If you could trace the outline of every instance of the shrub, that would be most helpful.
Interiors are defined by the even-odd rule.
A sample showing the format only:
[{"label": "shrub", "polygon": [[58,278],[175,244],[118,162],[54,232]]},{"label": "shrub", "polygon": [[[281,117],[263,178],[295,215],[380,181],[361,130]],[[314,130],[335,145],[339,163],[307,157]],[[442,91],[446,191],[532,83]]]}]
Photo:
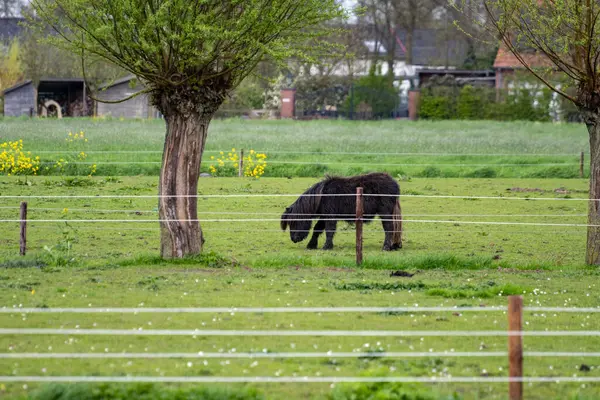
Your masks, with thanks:
[{"label": "shrub", "polygon": [[349,83],[345,77],[310,75],[299,75],[292,85],[296,88],[296,108],[300,114],[310,115],[316,113],[327,113],[331,111],[335,114],[339,110],[343,108],[344,102],[349,92]]},{"label": "shrub", "polygon": [[[236,176],[239,166],[239,156],[234,147],[226,156],[222,150],[217,157],[213,156],[210,157],[211,161],[209,168],[210,173],[214,176]],[[243,157],[244,176],[247,177],[260,178],[265,173],[265,169],[267,165],[266,158],[268,157],[263,153],[258,153],[251,149],[247,156]]]},{"label": "shrub", "polygon": [[489,102],[487,100],[484,91],[478,90],[469,85],[465,85],[460,91],[457,102],[457,111],[456,116],[458,119],[469,120],[480,120],[485,118],[486,113]]},{"label": "shrub", "polygon": [[365,384],[339,385],[329,394],[328,399],[333,400],[373,400],[377,399],[396,400],[434,400],[437,398],[432,395],[413,385],[409,386],[401,383],[369,383]]},{"label": "shrub", "polygon": [[489,119],[503,121],[525,120],[534,121],[548,121],[552,120],[551,111],[552,93],[546,88],[523,88],[499,91],[491,88],[474,87],[467,85],[459,89],[457,86],[433,86],[422,89],[419,110],[420,117],[424,119],[440,120],[445,119],[462,119],[466,120],[483,119]]},{"label": "shrub", "polygon": [[15,175],[36,175],[40,167],[40,156],[33,157],[30,152],[23,152],[24,147],[22,139],[12,142],[5,142],[0,144],[0,170],[0,174]]},{"label": "shrub", "polygon": [[490,167],[484,167],[472,171],[466,174],[465,173],[465,177],[474,178],[495,178],[497,175],[497,171]]},{"label": "shrub", "polygon": [[132,400],[251,400],[265,399],[260,393],[253,389],[243,389],[239,390],[204,388],[182,389],[150,384],[128,385],[102,384],[97,385],[87,384],[53,384],[45,386],[30,396],[30,400],[119,400],[123,399]]},{"label": "shrub", "polygon": [[83,131],[78,132],[68,132],[66,139],[67,149],[64,156],[51,163],[51,165],[44,168],[43,172],[47,174],[52,174],[76,176],[85,175],[90,177],[96,173],[97,169],[97,164],[87,162],[88,155],[85,151],[86,146],[87,148],[88,139]]},{"label": "shrub", "polygon": [[227,110],[231,109],[238,110],[262,109],[264,105],[264,91],[261,87],[256,79],[252,78],[247,78],[236,88],[230,97],[226,100],[221,108]]},{"label": "shrub", "polygon": [[357,113],[357,109],[360,104],[366,105],[370,108],[370,112],[364,115],[370,114],[370,117],[378,118],[391,116],[394,112],[399,102],[399,93],[388,76],[382,75],[376,75],[373,70],[369,75],[361,77],[355,84],[346,98],[344,104],[344,110],[348,115]]},{"label": "shrub", "polygon": [[445,119],[450,119],[453,114],[453,105],[451,99],[443,96],[434,96],[426,95],[421,98],[419,116],[424,119],[438,120]]},{"label": "shrub", "polygon": [[427,166],[419,175],[420,177],[433,178],[442,176],[442,172],[439,168],[431,166]]}]

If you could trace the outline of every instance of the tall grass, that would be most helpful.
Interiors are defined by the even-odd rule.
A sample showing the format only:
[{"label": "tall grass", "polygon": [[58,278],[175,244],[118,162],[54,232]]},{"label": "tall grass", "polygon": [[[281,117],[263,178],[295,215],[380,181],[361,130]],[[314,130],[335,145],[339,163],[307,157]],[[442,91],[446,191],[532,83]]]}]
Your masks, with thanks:
[{"label": "tall grass", "polygon": [[[280,177],[296,176],[305,177],[319,177],[326,173],[348,175],[372,171],[384,171],[397,175],[420,177],[472,177],[575,178],[579,176],[579,153],[587,149],[587,133],[582,125],[519,122],[463,121],[415,122],[397,121],[254,121],[232,119],[212,121],[202,171],[208,171],[210,156],[221,150],[241,149],[263,151],[269,156],[265,176]],[[44,161],[51,162],[67,154],[69,149],[64,137],[70,131],[84,131],[89,140],[84,149],[90,154],[86,162],[98,163],[97,175],[158,175],[164,136],[164,123],[160,120],[107,120],[73,119],[54,120],[4,119],[0,121],[0,141],[23,139],[28,150],[40,153]]]}]

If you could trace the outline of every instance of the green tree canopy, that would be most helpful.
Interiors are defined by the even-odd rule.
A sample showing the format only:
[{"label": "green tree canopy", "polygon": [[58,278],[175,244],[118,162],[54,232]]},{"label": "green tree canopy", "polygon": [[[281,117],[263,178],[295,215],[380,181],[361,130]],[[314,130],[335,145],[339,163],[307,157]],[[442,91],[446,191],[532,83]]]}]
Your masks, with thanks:
[{"label": "green tree canopy", "polygon": [[[588,213],[588,226],[586,260],[588,264],[600,264],[600,192],[600,34],[600,3],[596,0],[483,0],[484,12],[480,14],[471,14],[482,27],[486,27],[495,39],[499,38],[503,48],[511,52],[522,65],[544,84],[576,105],[587,127],[590,139],[590,199]],[[467,0],[454,2],[465,13],[471,6]],[[575,90],[567,90],[566,83],[573,86]]]},{"label": "green tree canopy", "polygon": [[160,94],[173,92],[183,87],[194,89],[210,87],[213,95],[226,92],[241,82],[265,57],[280,63],[289,58],[296,58],[316,62],[323,56],[331,55],[334,45],[319,39],[325,32],[308,29],[324,21],[345,17],[343,9],[333,0],[319,1],[271,0],[239,0],[235,1],[207,0],[190,2],[185,0],[33,0],[32,4],[38,16],[60,34],[49,39],[53,44],[83,55],[100,57],[135,75],[143,81],[159,103]]},{"label": "green tree canopy", "polygon": [[198,180],[201,160],[210,121],[231,90],[253,71],[259,62],[266,59],[282,64],[288,57],[313,62],[332,55],[338,46],[320,39],[325,32],[318,26],[333,19],[346,17],[346,11],[334,0],[32,0],[32,4],[42,29],[49,25],[58,34],[49,38],[53,44],[68,49],[82,57],[96,57],[110,62],[135,75],[142,81],[152,103],[160,110],[166,121],[166,134],[159,188],[159,215],[161,226],[161,254],[165,257],[180,257],[201,252],[204,241],[197,215]]}]

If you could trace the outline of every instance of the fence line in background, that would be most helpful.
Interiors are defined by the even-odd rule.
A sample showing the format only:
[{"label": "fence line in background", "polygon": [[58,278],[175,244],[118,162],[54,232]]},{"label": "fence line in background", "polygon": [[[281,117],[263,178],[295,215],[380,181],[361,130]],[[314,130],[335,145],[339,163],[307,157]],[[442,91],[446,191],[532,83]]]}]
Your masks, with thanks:
[{"label": "fence line in background", "polygon": [[[359,155],[404,156],[446,156],[450,157],[463,156],[496,156],[500,157],[511,156],[519,157],[523,156],[542,157],[551,157],[555,156],[568,157],[579,157],[581,152],[567,153],[455,153],[415,152],[332,152],[310,151],[293,151],[271,150],[257,150],[256,153],[280,154],[299,154],[332,155]],[[88,154],[163,154],[162,150],[90,150],[81,149],[79,150],[41,150],[40,151],[32,150],[32,152],[42,154],[73,153],[77,153],[84,152]],[[230,150],[204,150],[203,153],[216,154],[223,152],[224,154],[235,153]]]},{"label": "fence line in background", "polygon": [[[489,163],[479,164],[471,163],[458,164],[456,163],[376,163],[370,162],[366,163],[348,162],[311,161],[285,161],[269,160],[267,164],[281,164],[304,165],[344,165],[365,166],[365,164],[372,166],[443,166],[466,167],[473,166],[477,167],[494,166],[508,166],[512,167],[523,166],[579,166],[580,162],[574,163]],[[68,162],[69,165],[161,165],[162,161],[87,161],[85,162]],[[53,161],[51,162],[41,162],[40,165],[53,165],[57,163]]]}]

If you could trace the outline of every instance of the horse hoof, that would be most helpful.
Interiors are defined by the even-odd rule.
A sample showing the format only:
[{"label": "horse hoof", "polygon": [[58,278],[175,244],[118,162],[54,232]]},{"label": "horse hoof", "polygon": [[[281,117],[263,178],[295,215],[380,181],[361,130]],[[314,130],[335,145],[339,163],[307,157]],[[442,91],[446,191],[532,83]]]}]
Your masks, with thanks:
[{"label": "horse hoof", "polygon": [[312,250],[318,249],[317,248],[317,244],[313,244],[309,243],[307,246],[307,249]]},{"label": "horse hoof", "polygon": [[388,246],[384,246],[382,250],[385,251],[391,251],[394,249]]},{"label": "horse hoof", "polygon": [[392,250],[397,250],[402,249],[402,244],[395,244],[392,246]]},{"label": "horse hoof", "polygon": [[333,245],[326,245],[321,249],[326,250],[331,250],[333,249]]}]

